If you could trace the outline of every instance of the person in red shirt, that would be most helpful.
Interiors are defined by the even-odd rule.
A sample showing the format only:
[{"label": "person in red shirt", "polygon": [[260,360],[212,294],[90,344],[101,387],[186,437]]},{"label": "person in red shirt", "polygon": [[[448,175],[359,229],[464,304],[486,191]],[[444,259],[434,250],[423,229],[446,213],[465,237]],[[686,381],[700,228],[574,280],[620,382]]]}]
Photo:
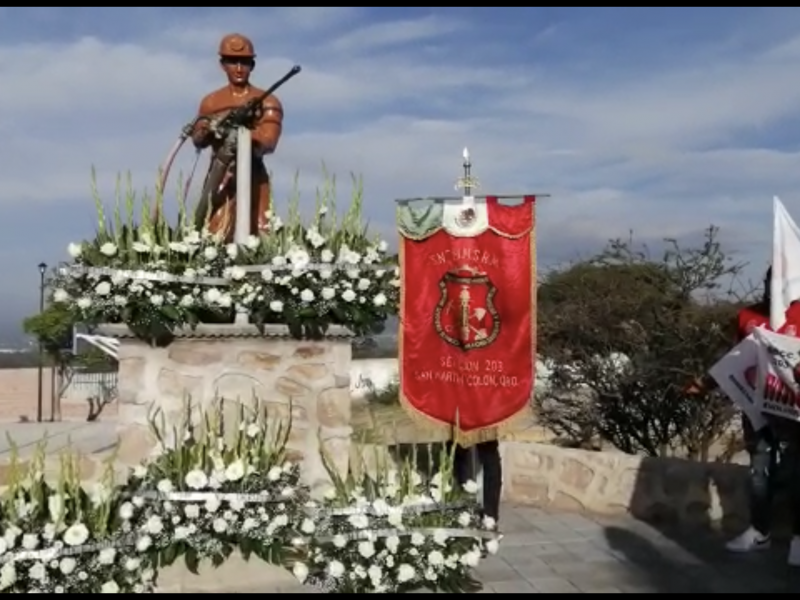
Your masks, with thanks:
[{"label": "person in red shirt", "polygon": [[[771,543],[772,505],[775,487],[775,475],[778,464],[779,441],[774,425],[778,425],[782,432],[788,431],[791,448],[792,473],[797,473],[797,442],[800,438],[797,424],[781,418],[756,430],[750,420],[744,416],[742,420],[745,444],[750,458],[750,525],[747,530],[727,544],[727,550],[734,552],[747,552],[769,548]],[[756,327],[770,328],[770,300],[771,266],[765,275],[763,297],[759,303],[740,310],[738,315],[737,344],[749,336]],[[792,476],[792,505],[797,507],[793,512],[793,529],[794,535],[787,560],[791,566],[800,566],[800,474]],[[786,312],[785,321],[777,333],[795,336],[800,332],[800,302],[794,301]]]}]

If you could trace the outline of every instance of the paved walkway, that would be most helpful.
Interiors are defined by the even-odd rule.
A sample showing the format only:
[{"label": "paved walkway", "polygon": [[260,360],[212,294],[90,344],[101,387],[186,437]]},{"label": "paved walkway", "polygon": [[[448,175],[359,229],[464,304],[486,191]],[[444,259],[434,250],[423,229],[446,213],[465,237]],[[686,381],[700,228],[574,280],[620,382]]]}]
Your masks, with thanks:
[{"label": "paved walkway", "polygon": [[800,570],[786,566],[786,544],[779,544],[772,550],[754,555],[732,555],[723,550],[724,539],[713,532],[661,531],[631,518],[595,518],[569,514],[551,514],[530,507],[506,507],[501,516],[504,537],[499,554],[486,560],[478,571],[485,586],[484,593],[640,593],[788,593],[800,591]]},{"label": "paved walkway", "polygon": [[[504,537],[499,555],[485,559],[477,573],[484,584],[483,593],[788,593],[800,591],[800,569],[791,569],[785,564],[786,544],[777,544],[773,550],[752,555],[731,555],[723,550],[724,539],[712,532],[663,532],[631,518],[595,518],[571,514],[551,514],[534,508],[505,506],[501,516]],[[280,592],[315,591],[298,585],[281,586]]]}]

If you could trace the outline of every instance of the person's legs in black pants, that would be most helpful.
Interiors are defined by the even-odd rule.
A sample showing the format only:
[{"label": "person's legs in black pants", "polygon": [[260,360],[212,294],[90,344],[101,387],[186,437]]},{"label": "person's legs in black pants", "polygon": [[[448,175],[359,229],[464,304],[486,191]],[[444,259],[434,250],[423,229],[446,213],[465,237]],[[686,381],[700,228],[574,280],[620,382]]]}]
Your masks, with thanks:
[{"label": "person's legs in black pants", "polygon": [[[499,517],[499,509],[502,486],[502,468],[498,441],[489,441],[476,444],[477,461],[483,471],[483,511],[485,515],[490,517],[497,521]],[[475,478],[476,474],[472,472],[471,455],[471,449],[457,445],[455,449],[455,462],[454,466],[456,479],[459,484],[463,485],[468,481]]]},{"label": "person's legs in black pants", "polygon": [[492,518],[497,522],[499,518],[500,501],[502,486],[502,470],[501,459],[499,449],[499,442],[495,440],[481,443],[477,445],[478,459],[483,469],[483,502],[485,515]]},{"label": "person's legs in black pants", "polygon": [[800,424],[796,423],[790,424],[786,423],[787,447],[786,453],[781,459],[786,461],[785,467],[787,471],[790,505],[792,513],[792,538],[787,562],[791,566],[800,567]]},{"label": "person's legs in black pants", "polygon": [[727,548],[735,552],[748,552],[769,547],[772,521],[772,506],[774,491],[774,481],[777,464],[777,441],[769,425],[755,432],[746,417],[743,424],[745,441],[750,458],[749,491],[750,528],[737,538],[728,543]]}]

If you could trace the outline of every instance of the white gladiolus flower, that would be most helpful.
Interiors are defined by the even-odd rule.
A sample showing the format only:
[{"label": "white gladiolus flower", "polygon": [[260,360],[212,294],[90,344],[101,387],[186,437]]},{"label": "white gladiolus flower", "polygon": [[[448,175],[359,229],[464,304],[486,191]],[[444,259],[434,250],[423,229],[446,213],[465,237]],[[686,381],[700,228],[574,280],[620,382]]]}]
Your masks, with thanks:
[{"label": "white gladiolus flower", "polygon": [[382,240],[379,243],[377,248],[379,252],[384,253],[388,250],[388,244],[386,241]]},{"label": "white gladiolus flower", "polygon": [[69,546],[76,546],[84,544],[88,540],[90,533],[86,526],[81,523],[75,523],[66,530],[63,535],[64,543]]},{"label": "white gladiolus flower", "polygon": [[117,246],[110,242],[105,242],[100,248],[100,252],[104,255],[110,257],[114,256],[117,252]]},{"label": "white gladiolus flower", "polygon": [[65,506],[63,497],[59,494],[54,494],[48,497],[48,510],[51,521],[58,521],[63,514]]},{"label": "white gladiolus flower", "polygon": [[70,243],[67,248],[69,255],[73,258],[80,258],[83,249],[81,244],[75,243]]},{"label": "white gladiolus flower", "polygon": [[297,561],[294,565],[292,571],[297,580],[302,584],[307,579],[309,572],[308,567],[302,562]]},{"label": "white gladiolus flower", "polygon": [[246,435],[251,438],[257,437],[261,431],[261,427],[254,423],[247,426]]},{"label": "white gladiolus flower", "polygon": [[346,289],[342,294],[341,296],[343,300],[347,302],[351,302],[355,300],[356,298],[356,294],[350,289]]}]

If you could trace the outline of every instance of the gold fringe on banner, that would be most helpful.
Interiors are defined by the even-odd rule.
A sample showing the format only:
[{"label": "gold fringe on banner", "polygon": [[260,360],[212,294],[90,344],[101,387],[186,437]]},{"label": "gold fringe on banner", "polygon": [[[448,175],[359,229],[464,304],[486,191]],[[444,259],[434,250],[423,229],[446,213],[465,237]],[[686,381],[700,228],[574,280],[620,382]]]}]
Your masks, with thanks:
[{"label": "gold fringe on banner", "polygon": [[404,267],[405,240],[401,240],[398,257],[399,261],[401,282],[400,289],[400,324],[398,340],[398,369],[401,386],[399,397],[402,406],[411,420],[434,438],[429,441],[446,441],[453,440],[465,448],[484,442],[497,440],[534,425],[534,412],[532,404],[535,388],[537,337],[537,261],[536,238],[536,200],[532,205],[532,226],[529,237],[531,270],[531,352],[533,375],[533,382],[530,401],[516,413],[498,423],[468,431],[461,430],[458,424],[441,421],[420,411],[408,400],[402,388],[404,366],[403,362],[403,324],[405,320],[405,279],[406,275]]}]

